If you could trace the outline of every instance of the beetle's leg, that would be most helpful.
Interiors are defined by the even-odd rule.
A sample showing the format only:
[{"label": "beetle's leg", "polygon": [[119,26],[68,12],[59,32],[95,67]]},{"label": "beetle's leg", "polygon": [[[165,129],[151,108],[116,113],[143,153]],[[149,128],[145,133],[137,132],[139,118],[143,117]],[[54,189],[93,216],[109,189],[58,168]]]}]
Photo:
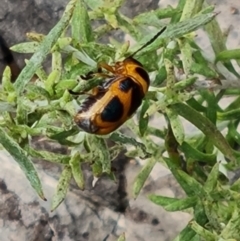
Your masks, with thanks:
[{"label": "beetle's leg", "polygon": [[95,73],[92,71],[89,72],[85,75],[81,75],[81,77],[80,75],[81,79],[86,80],[92,79],[93,78]]},{"label": "beetle's leg", "polygon": [[97,94],[99,91],[98,87],[94,87],[91,91],[93,93],[90,93],[94,96],[97,95]]},{"label": "beetle's leg", "polygon": [[68,88],[68,92],[72,95],[92,95],[86,92],[76,92],[69,89]]},{"label": "beetle's leg", "polygon": [[87,95],[94,96],[98,94],[100,92],[106,92],[106,89],[101,86],[98,86],[94,87],[91,91],[91,93],[85,92],[77,92],[70,90],[68,90],[69,93],[73,95]]},{"label": "beetle's leg", "polygon": [[88,73],[84,76],[81,75],[81,78],[84,80],[88,80],[93,78],[96,77],[110,78],[113,76],[105,73],[98,72],[96,73],[90,72]]},{"label": "beetle's leg", "polygon": [[82,79],[86,80],[91,79],[96,76],[99,77],[103,77],[110,78],[113,76],[106,73],[103,73],[103,69],[105,69],[110,72],[114,74],[115,73],[115,69],[111,66],[105,63],[98,63],[97,67],[97,71],[95,72],[91,71],[84,76],[81,76]]},{"label": "beetle's leg", "polygon": [[114,74],[115,72],[115,71],[114,67],[111,66],[107,64],[102,62],[103,63],[98,63],[98,73],[101,73],[103,68],[104,69],[105,69],[110,72]]}]

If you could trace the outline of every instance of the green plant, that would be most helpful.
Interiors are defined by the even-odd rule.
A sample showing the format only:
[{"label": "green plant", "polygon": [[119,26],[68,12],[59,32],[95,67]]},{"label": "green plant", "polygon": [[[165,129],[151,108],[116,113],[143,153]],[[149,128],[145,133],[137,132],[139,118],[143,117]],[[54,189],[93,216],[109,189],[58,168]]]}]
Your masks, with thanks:
[{"label": "green plant", "polygon": [[[68,5],[61,19],[47,36],[38,35],[30,36],[32,41],[15,45],[12,50],[24,53],[33,53],[15,83],[11,84],[10,69],[5,69],[0,92],[1,103],[0,143],[14,158],[25,173],[31,184],[41,198],[45,199],[40,180],[31,159],[40,157],[47,161],[60,163],[64,166],[52,204],[52,211],[63,201],[72,176],[81,189],[85,188],[81,167],[81,163],[88,162],[95,176],[99,176],[103,173],[111,174],[111,160],[127,146],[134,146],[133,150],[126,152],[127,156],[145,158],[146,163],[136,179],[133,188],[134,197],[137,197],[153,167],[159,162],[169,167],[172,173],[186,193],[186,198],[180,199],[151,195],[150,200],[170,211],[192,209],[193,219],[175,240],[239,240],[239,181],[229,185],[227,170],[234,170],[239,167],[240,153],[234,149],[240,144],[238,131],[240,102],[238,82],[233,80],[229,86],[225,79],[238,80],[239,76],[230,59],[239,59],[239,50],[226,50],[224,37],[215,18],[214,8],[199,0],[180,0],[176,9],[170,7],[140,14],[131,20],[118,11],[123,1],[93,0],[71,0]],[[84,92],[90,90],[103,80],[96,78],[88,82],[77,80],[77,76],[84,74],[96,68],[96,63],[102,61],[113,62],[125,56],[126,52],[132,52],[149,40],[164,24],[162,19],[169,19],[167,30],[153,43],[140,52],[136,57],[146,67],[152,78],[151,88],[140,109],[137,122],[132,119],[125,124],[126,128],[130,127],[127,135],[119,130],[105,137],[100,137],[84,133],[75,126],[72,120],[76,110],[76,101],[67,89]],[[34,149],[29,143],[29,137],[44,136],[69,148],[69,155],[64,155]],[[98,39],[105,34],[119,27],[123,32],[131,35],[137,42],[136,46],[129,48],[128,44],[122,44],[113,39],[111,45],[99,44]],[[212,62],[206,58],[197,44],[192,33],[202,26],[211,42],[216,58]],[[191,135],[184,130],[180,116],[194,125],[199,131]],[[49,76],[43,71],[42,64],[48,54],[52,54],[52,68]],[[151,123],[151,118],[158,119],[163,114],[168,128],[154,128]],[[229,106],[223,109],[218,102],[228,95],[233,97]],[[105,19],[104,23],[94,30],[91,26],[90,20]],[[175,70],[184,70],[184,77],[181,81],[177,80]],[[35,73],[40,79],[34,83],[29,82]],[[115,145],[109,149],[106,143],[108,137]],[[153,137],[164,140],[164,145],[159,144]],[[71,37],[67,37],[66,31],[71,29]],[[204,76],[204,81],[199,80],[199,75]],[[226,137],[222,133],[223,129],[227,131]],[[181,168],[184,161],[185,169]],[[161,48],[161,53],[156,51]]]}]

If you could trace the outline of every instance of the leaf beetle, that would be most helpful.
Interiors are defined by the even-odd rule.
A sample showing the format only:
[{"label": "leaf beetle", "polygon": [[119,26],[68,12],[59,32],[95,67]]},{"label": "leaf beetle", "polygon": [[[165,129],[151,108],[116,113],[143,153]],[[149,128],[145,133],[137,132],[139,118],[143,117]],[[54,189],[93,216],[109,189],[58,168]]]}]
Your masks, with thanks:
[{"label": "leaf beetle", "polygon": [[98,86],[92,90],[92,94],[87,97],[83,102],[74,118],[75,123],[84,131],[93,134],[103,135],[111,133],[119,127],[132,116],[141,104],[144,97],[148,90],[150,82],[149,75],[140,62],[133,58],[133,56],[154,41],[161,34],[165,31],[166,27],[164,27],[149,41],[131,55],[122,61],[116,62],[115,65],[111,66],[105,63],[99,64],[99,74],[101,77],[101,71],[103,68],[113,75],[109,75],[103,74],[102,76],[106,76],[110,78],[101,85]]}]

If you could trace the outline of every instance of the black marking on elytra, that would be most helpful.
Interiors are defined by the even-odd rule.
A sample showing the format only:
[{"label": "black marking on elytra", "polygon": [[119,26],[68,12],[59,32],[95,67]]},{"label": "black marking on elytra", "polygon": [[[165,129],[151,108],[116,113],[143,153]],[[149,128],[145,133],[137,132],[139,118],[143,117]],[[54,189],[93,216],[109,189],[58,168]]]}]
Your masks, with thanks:
[{"label": "black marking on elytra", "polygon": [[131,116],[138,108],[141,105],[142,101],[142,100],[144,96],[142,89],[139,85],[134,82],[133,84],[131,96],[131,103],[130,108],[128,114],[128,116]]},{"label": "black marking on elytra", "polygon": [[134,81],[130,78],[126,78],[119,82],[119,89],[124,92],[126,93],[133,87],[134,83]]},{"label": "black marking on elytra", "polygon": [[150,81],[148,73],[142,68],[136,67],[135,70],[146,82],[149,86]]},{"label": "black marking on elytra", "polygon": [[101,117],[102,121],[111,122],[116,122],[120,120],[124,112],[124,107],[120,100],[118,96],[114,96],[110,101],[105,107],[101,114]]},{"label": "black marking on elytra", "polygon": [[128,57],[126,60],[128,59],[135,63],[135,64],[140,66],[143,67],[143,66],[140,62],[135,59],[131,57]]},{"label": "black marking on elytra", "polygon": [[90,107],[94,105],[97,101],[97,100],[101,99],[104,96],[106,92],[100,92],[96,95],[91,95],[86,98],[83,102],[80,107],[80,109],[79,113],[88,111]]}]

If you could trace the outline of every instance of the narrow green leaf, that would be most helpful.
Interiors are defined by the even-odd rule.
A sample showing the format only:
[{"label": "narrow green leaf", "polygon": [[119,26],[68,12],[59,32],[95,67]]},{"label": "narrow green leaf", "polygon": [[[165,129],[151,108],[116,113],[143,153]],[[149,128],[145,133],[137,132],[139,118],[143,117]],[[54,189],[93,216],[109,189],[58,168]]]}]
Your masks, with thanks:
[{"label": "narrow green leaf", "polygon": [[204,2],[204,0],[186,0],[186,2],[183,9],[182,15],[180,21],[182,21],[186,19],[188,19],[192,16],[193,16],[197,13],[202,9],[202,5]]},{"label": "narrow green leaf", "polygon": [[97,159],[99,160],[96,160],[102,164],[102,172],[104,172],[110,174],[111,172],[111,163],[110,156],[105,140],[102,138],[96,136],[94,137],[95,141],[95,147],[97,150],[99,155]]},{"label": "narrow green leaf", "polygon": [[54,86],[56,81],[56,83],[59,82],[61,74],[61,72],[57,70],[53,70],[49,75],[47,79],[44,84],[45,86],[46,91],[48,92],[50,96],[53,96],[54,94]]},{"label": "narrow green leaf", "polygon": [[71,128],[70,130],[66,130],[65,132],[65,130],[61,132],[59,132],[50,136],[51,139],[54,139],[60,142],[69,137],[70,136],[71,136],[75,135],[79,133],[79,129],[76,127]]},{"label": "narrow green leaf", "polygon": [[181,57],[183,66],[184,72],[188,78],[193,61],[193,57],[192,56],[193,52],[191,47],[187,38],[182,38],[178,40],[179,45],[181,53]]},{"label": "narrow green leaf", "polygon": [[172,16],[170,24],[171,22],[171,24],[179,22],[181,17],[184,6],[185,6],[186,0],[179,0],[178,3],[177,8],[175,9],[177,9],[179,13]]},{"label": "narrow green leaf", "polygon": [[215,63],[217,63],[219,61],[228,61],[234,59],[240,59],[240,49],[232,49],[230,50],[225,50],[221,52],[216,55]]},{"label": "narrow green leaf", "polygon": [[223,32],[222,32],[220,27],[218,21],[214,19],[213,21],[208,24],[207,23],[204,27],[208,35],[215,53],[217,54],[221,52],[226,49],[225,40]]},{"label": "narrow green leaf", "polygon": [[51,207],[51,211],[54,211],[63,201],[64,200],[68,190],[70,182],[72,176],[71,167],[68,165],[67,164],[64,168],[59,180],[56,191],[55,192],[52,201]]},{"label": "narrow green leaf", "polygon": [[[61,76],[62,66],[62,57],[60,52],[58,51],[53,51],[52,54],[52,69],[53,71],[57,71],[59,72],[59,76]],[[59,82],[57,81],[59,80],[55,80],[55,83]]]},{"label": "narrow green leaf", "polygon": [[93,67],[94,68],[96,68],[97,64],[93,59],[89,57],[90,56],[86,54],[83,50],[79,51],[78,49],[74,48],[71,46],[67,46],[64,48],[64,52],[66,52],[68,54],[73,54],[73,58],[74,57],[86,64]]},{"label": "narrow green leaf", "polygon": [[209,65],[202,64],[198,62],[193,62],[191,66],[190,71],[193,74],[199,74],[209,78],[216,78],[218,77],[217,73],[208,66]]},{"label": "narrow green leaf", "polygon": [[205,208],[203,204],[203,201],[205,197],[204,198],[201,194],[201,196],[197,196],[199,197],[197,205],[195,206],[194,213],[194,218],[196,222],[199,222],[197,223],[203,226],[206,225],[209,221],[207,216],[205,212]]},{"label": "narrow green leaf", "polygon": [[216,113],[219,108],[215,94],[208,90],[201,90],[200,93],[202,97],[207,103],[206,113],[206,117],[214,124],[216,125],[217,113]]},{"label": "narrow green leaf", "polygon": [[165,161],[172,173],[180,185],[186,193],[188,196],[199,195],[199,194],[201,195],[203,190],[202,185],[197,181],[186,173],[181,170],[176,169],[176,164],[172,163],[172,162],[170,159],[166,158],[164,158]]},{"label": "narrow green leaf", "polygon": [[133,194],[135,199],[136,199],[140,192],[143,186],[151,172],[156,163],[156,160],[153,158],[149,158],[151,159],[146,160],[146,163],[139,173],[135,179],[133,186]]},{"label": "narrow green leaf", "polygon": [[148,127],[149,116],[145,114],[148,109],[150,104],[148,100],[145,100],[143,103],[140,114],[139,123],[139,131],[142,137],[145,133]]},{"label": "narrow green leaf", "polygon": [[117,48],[115,55],[115,59],[119,59],[123,57],[124,57],[130,46],[130,42],[127,42]]},{"label": "narrow green leaf", "polygon": [[76,9],[75,7],[74,12],[72,20],[72,38],[78,42],[85,43],[91,42],[93,40],[92,31],[91,25],[88,13],[86,3],[85,5],[85,1],[81,0],[77,0]]},{"label": "narrow green leaf", "polygon": [[194,98],[189,99],[188,101],[186,101],[188,105],[199,112],[204,112],[206,111],[206,107],[205,107]]},{"label": "narrow green leaf", "polygon": [[234,155],[233,151],[221,133],[215,126],[212,122],[198,112],[193,109],[189,106],[182,103],[179,103],[172,105],[171,108],[175,109],[177,113],[186,119],[193,124],[205,134],[219,150],[231,160],[235,163],[236,163],[236,159]]},{"label": "narrow green leaf", "polygon": [[[163,34],[157,38],[153,43],[141,51],[141,55],[150,51],[152,51],[158,49],[163,45],[163,39],[169,38],[170,39],[174,39],[180,37],[181,37],[186,34],[192,32],[196,30],[200,27],[213,20],[217,14],[215,13],[209,13],[207,14],[202,14],[190,19],[187,19],[183,21],[173,24],[168,25],[166,30],[162,33]],[[157,33],[155,32],[154,32],[145,37],[140,41],[138,46],[135,48],[133,48],[133,52],[141,45],[145,43],[150,39]]]},{"label": "narrow green leaf", "polygon": [[133,20],[133,23],[137,25],[142,25],[153,26],[159,28],[159,29],[163,27],[163,24],[158,20],[160,19],[169,18],[173,16],[175,14],[179,12],[179,10],[172,7],[173,6],[168,6],[165,8],[160,8],[153,11],[153,10],[149,12],[145,12],[136,16]]},{"label": "narrow green leaf", "polygon": [[[132,20],[123,15],[118,12],[114,13],[111,13],[108,17],[109,22],[108,22],[114,29],[114,27],[118,27],[124,31],[126,33],[127,33],[131,34],[134,38],[138,40],[140,35],[136,28],[133,25]],[[105,16],[106,18],[106,15]],[[113,21],[115,22],[112,22]]]},{"label": "narrow green leaf", "polygon": [[79,153],[78,152],[76,153],[72,156],[70,160],[70,164],[73,176],[74,179],[78,186],[81,190],[84,190],[85,186],[85,184],[83,172],[81,168],[81,158]]},{"label": "narrow green leaf", "polygon": [[[203,200],[204,211],[209,221],[214,228],[216,228],[216,230],[220,230],[221,228],[221,224],[220,224],[222,220],[221,220],[222,218],[220,214],[221,207],[221,203],[219,202],[218,204],[218,199],[216,199],[216,201],[209,200],[207,197],[205,200]],[[198,224],[202,226],[204,226],[199,223]],[[196,221],[197,223],[197,220]]]},{"label": "narrow green leaf", "polygon": [[213,167],[210,173],[207,178],[207,179],[204,185],[204,190],[208,193],[213,192],[216,188],[218,180],[219,174],[219,163],[216,163]]},{"label": "narrow green leaf", "polygon": [[19,99],[18,97],[17,103],[17,107],[16,116],[17,124],[23,124],[27,123],[27,118],[28,110],[31,108],[27,108],[29,107],[25,104],[25,100],[27,102],[28,100],[24,97],[20,97]]},{"label": "narrow green leaf", "polygon": [[[237,96],[237,98],[232,101],[224,110],[224,112],[229,111],[236,109],[238,109],[240,106],[240,97],[239,92],[232,94]],[[227,95],[230,93],[224,93]],[[239,90],[240,89],[236,90],[239,91]]]},{"label": "narrow green leaf", "polygon": [[85,2],[87,3],[87,5],[92,9],[94,10],[98,8],[103,5],[104,1],[105,0],[89,0]]},{"label": "narrow green leaf", "polygon": [[149,198],[152,202],[163,207],[166,211],[170,211],[171,212],[175,211],[179,211],[192,207],[194,207],[197,202],[198,197],[197,196],[189,197],[182,199],[173,198],[162,196],[154,195],[150,195]]},{"label": "narrow green leaf", "polygon": [[134,138],[129,137],[118,132],[114,132],[108,137],[113,141],[118,142],[124,144],[129,144],[137,148],[138,150],[138,156],[142,158],[146,158],[149,157],[150,153],[147,152],[146,146],[142,143],[139,142]]},{"label": "narrow green leaf", "polygon": [[147,134],[149,135],[153,135],[161,139],[165,139],[164,138],[166,135],[166,133],[164,129],[163,131],[157,128],[156,128],[149,126],[147,130]]},{"label": "narrow green leaf", "polygon": [[202,14],[209,13],[213,12],[216,6],[214,4],[210,5],[209,5],[205,7],[206,4],[204,5],[205,9],[204,7],[201,11],[200,10],[198,14]]},{"label": "narrow green leaf", "polygon": [[102,171],[102,167],[100,162],[95,162],[91,165],[93,174],[95,177],[100,177],[101,176],[103,172]]},{"label": "narrow green leaf", "polygon": [[195,193],[197,195],[202,195],[203,191],[203,187],[197,180],[190,176],[185,172],[181,170],[177,170],[179,176],[181,181],[180,180],[180,184],[182,182],[183,183],[187,183],[189,190],[190,191],[192,192],[190,193]]},{"label": "narrow green leaf", "polygon": [[177,142],[181,145],[183,142],[185,137],[184,130],[182,123],[178,116],[176,111],[171,109],[171,106],[170,108],[166,108],[166,113],[169,119],[170,124],[172,129],[172,131],[175,137]]},{"label": "narrow green leaf", "polygon": [[139,25],[143,24],[149,26],[154,26],[160,28],[162,27],[162,25],[155,13],[152,11],[150,12],[146,12],[142,14],[140,14],[133,19],[133,23],[137,25]]},{"label": "narrow green leaf", "polygon": [[230,219],[227,224],[224,228],[222,232],[221,233],[221,238],[225,239],[227,241],[236,241],[238,240],[240,235],[240,231],[239,226],[240,226],[239,211],[239,207],[238,209],[236,202],[233,208],[232,215]]},{"label": "narrow green leaf", "polygon": [[177,166],[178,168],[179,164],[175,162],[177,161],[172,161],[172,159],[168,158],[164,158],[164,160],[166,163],[168,167],[177,181],[188,196],[192,196],[196,193],[191,189],[190,188],[188,183],[187,183],[183,180],[182,179],[178,172]]},{"label": "narrow green leaf", "polygon": [[[197,78],[198,77],[191,77],[189,78],[188,78],[184,80],[182,80],[174,84],[173,88],[175,92],[177,91],[181,91],[186,89],[186,88],[190,87],[196,82]],[[161,88],[156,88],[156,91],[165,92],[167,88],[165,87],[159,87]]]},{"label": "narrow green leaf", "polygon": [[[212,22],[210,22],[204,26],[205,29],[207,33],[213,49],[216,55],[217,55],[221,52],[227,50],[226,47],[225,38],[223,32],[222,32],[218,22],[215,18]],[[234,74],[239,78],[240,76],[238,72],[235,69],[230,60],[225,60],[224,64],[226,68]]]},{"label": "narrow green leaf", "polygon": [[[172,128],[168,120],[168,127],[167,132],[165,136],[165,146],[167,153],[168,156],[171,162],[171,166],[173,164],[175,168],[182,168],[182,164],[183,162],[182,158],[178,149],[179,144],[176,139],[173,132]],[[170,166],[169,167],[170,169]]]},{"label": "narrow green leaf", "polygon": [[40,44],[37,42],[25,42],[27,43],[22,43],[15,45],[10,48],[11,50],[19,53],[26,53],[24,54],[31,53],[35,53],[37,50]]},{"label": "narrow green leaf", "polygon": [[201,226],[195,221],[192,221],[190,225],[191,225],[191,227],[198,235],[206,240],[210,241],[214,241],[219,239],[218,238],[216,234],[214,234]]},{"label": "narrow green leaf", "polygon": [[75,42],[80,42],[81,40],[81,29],[80,25],[83,24],[84,20],[84,15],[82,18],[81,14],[81,10],[80,7],[82,4],[82,0],[77,0],[75,9],[74,10],[71,23],[71,31],[73,40],[77,41]]},{"label": "narrow green leaf", "polygon": [[15,91],[13,84],[11,82],[11,70],[9,66],[5,66],[7,67],[4,70],[2,80],[2,86],[4,90],[8,93],[8,92],[12,92]]},{"label": "narrow green leaf", "polygon": [[57,40],[68,25],[71,19],[72,15],[76,2],[76,0],[71,0],[68,4],[62,18],[60,20],[44,39],[41,43],[38,49],[33,55],[28,62],[25,67],[21,72],[16,81],[14,84],[17,92],[19,94],[23,92],[27,83],[30,81],[36,71],[41,65],[41,64],[45,59],[47,55],[50,51],[52,47],[57,41]]},{"label": "narrow green leaf", "polygon": [[42,82],[46,81],[47,77],[47,73],[45,71],[42,66],[36,70],[36,74],[37,76],[41,81]]},{"label": "narrow green leaf", "polygon": [[167,96],[167,98],[172,99],[174,99],[176,95],[176,93],[173,87],[174,87],[175,83],[176,83],[176,79],[174,71],[174,66],[170,59],[165,58],[164,60],[164,64],[166,69],[167,74],[166,85],[166,92],[165,92]]},{"label": "narrow green leaf", "polygon": [[191,46],[194,50],[193,54],[193,58],[195,61],[195,62],[200,64],[201,65],[207,66],[208,65],[208,61],[207,60],[203,55],[202,49],[200,49],[196,42],[195,43],[194,39],[189,39],[189,42]]},{"label": "narrow green leaf", "polygon": [[64,155],[51,152],[47,151],[36,150],[30,147],[26,147],[26,149],[30,155],[34,157],[43,159],[51,162],[63,164],[68,164],[70,159],[71,158],[67,155]]},{"label": "narrow green leaf", "polygon": [[235,182],[234,182],[230,188],[230,189],[239,193],[240,193],[240,179],[236,179],[238,180],[235,179]]},{"label": "narrow green leaf", "polygon": [[166,80],[167,76],[166,69],[164,65],[162,66],[158,69],[157,75],[151,86],[157,87],[161,86],[164,81]]},{"label": "narrow green leaf", "polygon": [[190,226],[189,225],[185,227],[180,233],[173,241],[197,241],[195,240],[196,234],[193,230],[192,230]]},{"label": "narrow green leaf", "polygon": [[[59,103],[62,108],[70,113],[72,113],[73,108],[75,110],[71,102],[72,100],[71,93],[70,95],[69,90],[65,90],[62,96],[59,100]],[[72,109],[68,111],[68,107],[69,107],[71,108]],[[76,114],[75,112],[74,116]]]},{"label": "narrow green leaf", "polygon": [[26,87],[26,89],[25,89],[28,93],[28,94],[30,93],[35,95],[33,96],[42,96],[48,99],[50,98],[50,96],[48,92],[43,88],[34,84],[29,83]]},{"label": "narrow green leaf", "polygon": [[75,79],[65,79],[67,80],[62,80],[58,82],[54,88],[55,88],[56,93],[65,91],[66,90],[73,90],[73,89],[78,83],[79,82]]},{"label": "narrow green leaf", "polygon": [[197,161],[205,162],[209,164],[214,164],[216,161],[216,155],[214,154],[207,154],[200,151],[194,148],[193,146],[186,142],[183,142],[181,146],[180,147],[181,151],[185,154],[187,158],[191,158]]},{"label": "narrow green leaf", "polygon": [[51,51],[52,53],[57,52],[62,52],[62,49],[63,51],[65,47],[69,46],[72,42],[72,38],[70,37],[60,37],[57,41],[55,45],[52,47]]},{"label": "narrow green leaf", "polygon": [[2,145],[9,153],[19,165],[25,174],[30,183],[40,197],[44,200],[46,200],[46,199],[42,190],[42,186],[36,170],[33,164],[30,159],[28,159],[25,152],[24,151],[1,127],[0,129],[0,142]]},{"label": "narrow green leaf", "polygon": [[159,19],[170,18],[179,13],[181,13],[181,9],[180,11],[179,8],[174,8],[171,6],[166,6],[168,7],[161,9],[163,8],[159,8],[154,11]]},{"label": "narrow green leaf", "polygon": [[238,108],[239,109],[235,109],[228,111],[222,112],[218,112],[217,115],[217,119],[221,121],[228,120],[239,120],[240,116],[240,109]]},{"label": "narrow green leaf", "polygon": [[228,126],[228,130],[227,139],[232,138],[239,146],[240,144],[240,136],[239,131],[238,133],[236,126],[232,123],[234,122],[230,122]]}]

